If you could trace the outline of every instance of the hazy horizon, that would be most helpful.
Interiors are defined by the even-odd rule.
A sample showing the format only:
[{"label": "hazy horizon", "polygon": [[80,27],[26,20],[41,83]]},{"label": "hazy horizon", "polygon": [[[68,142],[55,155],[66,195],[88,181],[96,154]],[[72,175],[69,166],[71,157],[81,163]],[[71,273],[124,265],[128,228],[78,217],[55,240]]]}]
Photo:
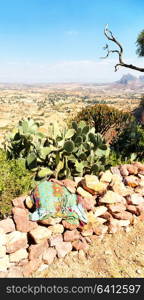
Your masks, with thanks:
[{"label": "hazy horizon", "polygon": [[144,76],[139,74],[136,76],[135,72],[128,72],[128,69],[127,72],[126,72],[120,76],[117,80],[111,80],[103,82],[104,81],[99,82],[93,81],[36,81],[38,82],[31,81],[33,82],[27,81],[6,81],[4,82],[0,81],[0,84],[7,84],[5,85],[9,84],[16,85],[14,84],[19,85],[23,84],[30,85],[44,85],[55,84],[53,85],[60,84],[99,84],[97,85],[104,84],[110,84],[116,82],[121,79],[123,75],[130,75],[128,74],[132,75],[138,79],[139,79],[140,76]]}]

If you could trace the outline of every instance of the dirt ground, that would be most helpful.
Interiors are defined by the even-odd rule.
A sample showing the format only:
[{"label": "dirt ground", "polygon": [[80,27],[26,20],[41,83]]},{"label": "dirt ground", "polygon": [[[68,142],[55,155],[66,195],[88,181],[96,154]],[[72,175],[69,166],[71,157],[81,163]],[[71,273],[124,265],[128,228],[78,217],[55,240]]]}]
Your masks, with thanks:
[{"label": "dirt ground", "polygon": [[101,241],[98,237],[90,247],[88,252],[86,256],[80,255],[75,251],[72,252],[63,259],[58,259],[51,265],[48,268],[41,272],[37,272],[33,277],[58,278],[89,278],[91,277],[96,278],[101,277],[118,278],[122,277],[135,278],[140,277],[144,278],[144,223],[139,222],[133,227],[131,227],[129,232],[126,232],[123,230],[115,234],[106,234]]}]

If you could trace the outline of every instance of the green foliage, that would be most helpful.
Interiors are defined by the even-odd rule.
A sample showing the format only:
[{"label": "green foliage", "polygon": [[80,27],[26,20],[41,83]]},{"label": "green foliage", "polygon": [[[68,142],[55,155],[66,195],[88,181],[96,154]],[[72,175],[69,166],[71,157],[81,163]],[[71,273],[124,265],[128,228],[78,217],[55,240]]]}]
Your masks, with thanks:
[{"label": "green foliage", "polygon": [[144,160],[144,129],[142,125],[139,125],[135,122],[133,122],[125,129],[119,137],[117,141],[113,144],[113,148],[116,152],[121,154],[122,159],[140,160],[140,161]]},{"label": "green foliage", "polygon": [[136,43],[137,47],[137,51],[136,52],[138,55],[139,56],[141,57],[144,56],[144,30],[142,30],[138,36]]},{"label": "green foliage", "polygon": [[98,132],[102,134],[107,140],[109,139],[108,132],[110,129],[114,129],[116,131],[115,135],[119,133],[125,128],[132,118],[132,116],[128,113],[120,111],[117,109],[104,104],[95,104],[97,105],[88,106],[80,111],[74,119],[76,121],[84,120],[88,125],[96,127],[95,128],[95,132]]},{"label": "green foliage", "polygon": [[8,135],[7,135],[5,143],[5,149],[7,153],[8,158],[13,158],[15,159],[21,157],[27,157],[28,153],[30,153],[33,149],[35,143],[40,143],[44,136],[43,133],[39,132],[39,130],[40,124],[29,118],[21,121],[19,121],[18,127],[13,129],[12,133],[11,133]]},{"label": "green foliage", "polygon": [[[31,134],[23,131],[21,132],[19,127],[15,131],[15,136],[13,134],[6,139],[6,148],[8,153],[8,157],[21,157],[25,158],[26,163],[26,167],[30,170],[36,172],[37,179],[52,175],[59,179],[61,178],[82,175],[85,173],[93,173],[104,168],[105,161],[109,154],[110,149],[106,144],[103,138],[99,133],[95,134],[95,127],[90,128],[83,120],[79,123],[75,122],[72,123],[72,128],[60,130],[56,124],[51,124],[48,131],[49,135],[44,138],[37,137],[37,131],[32,132]],[[16,133],[19,137],[18,144],[24,146],[18,148],[19,152],[15,153],[17,150],[15,147]],[[31,120],[28,121],[32,124],[33,124]]]},{"label": "green foliage", "polygon": [[144,94],[141,98],[140,105],[141,106],[144,108]]},{"label": "green foliage", "polygon": [[0,150],[0,217],[2,217],[11,213],[12,202],[11,204],[11,202],[13,198],[26,193],[33,187],[34,181],[31,174],[30,173],[25,167],[25,163],[24,159],[12,160],[7,160],[5,151]]},{"label": "green foliage", "polygon": [[142,95],[140,102],[138,107],[137,107],[133,110],[133,114],[138,123],[139,123],[144,126],[144,95]]}]

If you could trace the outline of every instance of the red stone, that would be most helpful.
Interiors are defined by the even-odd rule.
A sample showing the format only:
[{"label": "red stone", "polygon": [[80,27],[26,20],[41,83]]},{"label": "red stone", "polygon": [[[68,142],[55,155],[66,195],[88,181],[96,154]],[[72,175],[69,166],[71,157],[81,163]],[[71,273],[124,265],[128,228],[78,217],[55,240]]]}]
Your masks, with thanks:
[{"label": "red stone", "polygon": [[14,207],[12,210],[14,220],[16,224],[16,229],[19,231],[24,232],[28,232],[38,227],[37,223],[35,222],[29,221],[29,218],[28,211],[24,209],[18,207]]},{"label": "red stone", "polygon": [[72,224],[64,220],[63,219],[62,223],[64,227],[65,228],[71,230],[75,229],[79,227],[79,224]]},{"label": "red stone", "polygon": [[91,236],[89,237],[90,236],[86,236],[85,239],[88,244],[91,244],[92,243]]},{"label": "red stone", "polygon": [[32,245],[28,248],[29,254],[29,259],[32,260],[39,257],[47,250],[49,246],[47,241],[45,239],[45,241],[41,243],[36,245]]},{"label": "red stone", "polygon": [[62,182],[67,189],[72,193],[75,193],[76,191],[76,182],[72,180],[68,179],[64,179],[63,181],[62,179]]},{"label": "red stone", "polygon": [[118,167],[111,167],[110,169],[112,173],[113,174],[119,175],[122,179],[120,171]]},{"label": "red stone", "polygon": [[56,234],[58,235],[51,236],[49,239],[50,246],[56,246],[58,243],[63,241],[63,239],[62,234]]},{"label": "red stone", "polygon": [[136,215],[140,215],[139,214],[137,206],[133,205],[127,205],[126,207],[129,212]]},{"label": "red stone", "polygon": [[136,193],[133,193],[133,194],[127,197],[127,202],[128,204],[137,205],[144,205],[144,197],[143,197],[140,195]]},{"label": "red stone", "polygon": [[30,261],[28,259],[24,259],[18,263],[18,266],[22,266],[22,267],[28,263]]},{"label": "red stone", "polygon": [[84,178],[83,180],[81,180],[80,184],[78,184],[82,186],[84,190],[88,191],[90,194],[95,195],[96,195],[96,192],[88,187],[86,186],[85,182]]},{"label": "red stone", "polygon": [[130,221],[128,220],[120,220],[112,218],[111,218],[108,230],[109,233],[115,233],[119,230],[120,230],[121,227],[127,227],[130,223]]},{"label": "red stone", "polygon": [[144,187],[140,185],[141,186],[137,186],[135,189],[135,193],[138,193],[139,195],[144,197]]},{"label": "red stone", "polygon": [[120,172],[122,176],[128,176],[129,174],[128,170],[127,169],[127,165],[121,165],[119,168]]},{"label": "red stone", "polygon": [[102,216],[101,214],[101,217],[107,220],[110,220],[112,217],[110,213],[109,212],[105,212]]},{"label": "red stone", "polygon": [[83,207],[87,210],[93,210],[96,202],[95,197],[93,198],[88,198],[90,199],[86,198],[82,197],[83,196],[78,195],[78,199],[77,197],[78,201],[78,203],[82,204]]},{"label": "red stone", "polygon": [[53,182],[61,186],[64,186],[63,182],[60,180],[54,179],[56,178],[52,178],[48,181]]},{"label": "red stone", "polygon": [[12,200],[13,205],[14,207],[18,207],[21,208],[26,209],[26,207],[24,203],[24,202],[26,198],[26,196],[21,196],[19,197],[18,197]]},{"label": "red stone", "polygon": [[130,212],[124,211],[123,212],[113,213],[113,215],[116,219],[123,220],[130,220],[131,222],[132,218],[132,214]]},{"label": "red stone", "polygon": [[138,186],[140,181],[139,178],[133,175],[129,175],[131,176],[126,176],[125,179],[126,186],[127,185],[131,187],[137,187]]},{"label": "red stone", "polygon": [[11,218],[7,218],[5,219],[0,221],[0,228],[2,228],[4,232],[5,233],[9,233],[13,231],[15,231],[15,226],[13,220]]},{"label": "red stone", "polygon": [[138,173],[138,167],[132,164],[128,164],[127,167],[127,169],[130,175],[137,175]]},{"label": "red stone", "polygon": [[141,170],[139,173],[139,174],[144,175],[144,170]]},{"label": "red stone", "polygon": [[89,246],[86,242],[85,240],[85,242],[83,241],[77,240],[79,241],[74,241],[72,244],[73,248],[78,251],[81,250],[88,251],[86,250],[90,247]]},{"label": "red stone", "polygon": [[27,220],[28,218],[29,213],[27,209],[25,209],[17,207],[13,207],[12,210],[13,215],[15,216],[15,215],[20,217],[23,218],[25,217]]},{"label": "red stone", "polygon": [[42,259],[40,258],[35,258],[37,259],[30,260],[27,264],[23,266],[22,270],[24,277],[30,277],[30,274],[31,276],[33,272],[35,272],[42,263]]},{"label": "red stone", "polygon": [[64,234],[64,241],[69,242],[76,241],[74,240],[79,240],[80,236],[80,234],[76,228],[75,230],[69,231],[67,230]]},{"label": "red stone", "polygon": [[115,205],[109,204],[107,205],[108,209],[111,213],[116,212],[121,212],[126,210],[126,206],[124,204],[120,203],[116,204],[113,204]]},{"label": "red stone", "polygon": [[24,233],[17,231],[13,231],[15,232],[12,232],[8,234],[7,235],[7,241],[6,245],[7,253],[11,253],[15,252],[20,249],[23,248],[27,248],[28,246],[27,241],[27,237],[26,233]]},{"label": "red stone", "polygon": [[132,164],[138,168],[138,173],[143,174],[144,170],[144,164],[143,164],[139,162],[134,162],[136,163]]},{"label": "red stone", "polygon": [[72,249],[72,245],[71,242],[61,242],[57,244],[56,247],[57,253],[59,258],[61,258],[65,257],[65,255],[69,253]]},{"label": "red stone", "polygon": [[108,226],[104,225],[93,225],[93,232],[97,235],[101,235],[105,234],[108,230]]},{"label": "red stone", "polygon": [[43,255],[43,259],[44,263],[48,264],[52,264],[55,258],[57,253],[55,249],[50,247],[50,248],[47,249]]},{"label": "red stone", "polygon": [[144,204],[141,204],[137,206],[137,211],[138,209],[139,214],[143,214],[144,212]]}]

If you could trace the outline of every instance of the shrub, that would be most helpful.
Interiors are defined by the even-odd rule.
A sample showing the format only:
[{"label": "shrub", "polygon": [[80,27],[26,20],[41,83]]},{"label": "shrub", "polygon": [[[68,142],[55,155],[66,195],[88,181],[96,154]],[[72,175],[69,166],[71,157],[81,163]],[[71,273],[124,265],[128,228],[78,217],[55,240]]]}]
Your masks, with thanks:
[{"label": "shrub", "polygon": [[143,126],[138,124],[135,122],[133,122],[123,131],[117,140],[113,145],[113,149],[118,153],[120,153],[122,158],[125,159],[129,159],[133,157],[136,160],[144,160],[144,130]]},{"label": "shrub", "polygon": [[76,121],[84,120],[86,123],[95,127],[95,131],[98,132],[104,136],[107,141],[107,142],[111,142],[111,140],[115,138],[115,136],[123,130],[129,123],[133,118],[130,113],[126,112],[123,112],[117,109],[104,104],[95,104],[97,105],[88,106],[84,108],[78,113],[74,119]]},{"label": "shrub", "polygon": [[138,123],[143,124],[144,124],[144,94],[141,98],[141,100],[138,107],[134,109],[133,114],[134,115],[136,120],[137,120]]},{"label": "shrub", "polygon": [[27,193],[33,186],[34,182],[32,178],[32,176],[29,171],[25,169],[25,163],[23,159],[13,160],[9,161],[6,157],[6,153],[2,150],[0,150],[0,218],[4,217],[6,215],[10,214],[11,212],[12,203],[11,202],[13,198],[18,196],[24,193]]},{"label": "shrub", "polygon": [[140,105],[141,106],[144,108],[144,94],[141,98]]}]

